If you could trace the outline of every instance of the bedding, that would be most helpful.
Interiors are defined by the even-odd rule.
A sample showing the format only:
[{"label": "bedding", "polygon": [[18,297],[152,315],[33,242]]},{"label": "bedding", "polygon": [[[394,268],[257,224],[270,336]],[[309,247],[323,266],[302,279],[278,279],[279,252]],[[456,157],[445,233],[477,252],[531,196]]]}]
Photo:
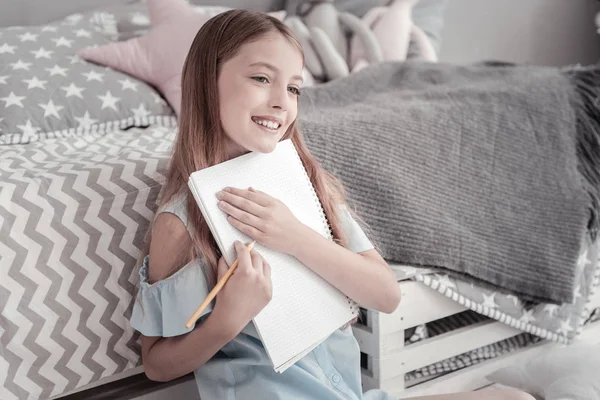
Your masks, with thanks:
[{"label": "bedding", "polygon": [[577,263],[584,234],[595,234],[598,223],[598,201],[600,188],[599,113],[594,105],[600,78],[599,68],[473,65],[465,66],[410,62],[375,65],[343,79],[305,89],[300,102],[299,121],[308,146],[321,164],[343,181],[350,203],[365,222],[385,259],[402,264],[443,268],[449,274],[532,300],[559,304],[573,301]]},{"label": "bedding", "polygon": [[162,185],[174,134],[171,128],[153,125],[146,129],[136,128],[117,130],[103,134],[86,134],[65,140],[61,138],[14,146],[0,146],[0,296],[0,400],[47,398],[140,365],[138,337],[128,323],[138,277],[135,269],[149,222],[155,214],[157,198]]},{"label": "bedding", "polygon": [[598,289],[600,285],[600,267],[598,263],[598,242],[589,243],[589,236],[581,249],[581,253],[578,258],[576,272],[576,283],[572,303],[566,302],[560,305],[549,303],[536,303],[524,301],[515,295],[496,291],[485,286],[478,286],[472,283],[452,277],[445,273],[425,274],[417,274],[414,279],[419,281],[443,294],[454,301],[470,309],[520,330],[534,334],[538,337],[559,343],[570,344],[581,332],[585,323],[590,316],[589,301]]},{"label": "bedding", "polygon": [[110,130],[116,127],[144,126],[153,123],[172,127],[175,123],[174,113],[163,98],[147,83],[133,79],[124,73],[85,61],[75,54],[82,48],[110,43],[116,32],[115,21],[108,12],[96,12],[84,14],[74,14],[64,19],[46,25],[0,28],[0,144],[20,144],[49,138],[70,136],[87,132],[100,132]]},{"label": "bedding", "polygon": [[[538,303],[526,301],[510,293],[499,292],[487,285],[478,285],[471,281],[451,276],[443,271],[435,268],[419,268],[397,265],[392,266],[398,280],[415,280],[426,285],[465,307],[478,315],[493,319],[520,330],[534,335],[539,338],[545,339],[559,343],[570,344],[576,339],[591,316],[590,300],[600,288],[600,243],[591,239],[588,234],[581,247],[576,270],[576,284],[572,303],[555,304],[551,303]],[[429,331],[424,325],[415,329],[414,341],[428,337],[422,335]]]},{"label": "bedding", "polygon": [[[151,84],[159,90],[178,116],[180,111],[181,91],[181,72],[190,47],[200,27],[213,16],[221,12],[220,8],[206,9],[201,12],[194,11],[193,7],[184,0],[148,0],[148,11],[152,26],[146,35],[122,42],[106,44],[102,46],[85,48],[78,52],[79,56],[89,61],[108,66]],[[280,19],[285,18],[285,12],[277,12],[270,15]]]}]

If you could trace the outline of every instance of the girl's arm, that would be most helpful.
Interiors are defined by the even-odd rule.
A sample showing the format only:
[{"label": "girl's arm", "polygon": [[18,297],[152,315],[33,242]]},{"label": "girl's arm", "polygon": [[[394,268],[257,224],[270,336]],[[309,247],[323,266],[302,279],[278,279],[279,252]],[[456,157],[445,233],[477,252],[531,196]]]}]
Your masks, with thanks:
[{"label": "girl's arm", "polygon": [[[236,242],[236,251],[239,262],[237,270],[216,297],[216,303],[211,313],[189,333],[172,337],[141,336],[142,359],[145,372],[149,379],[157,381],[169,381],[192,372],[206,363],[226,344],[233,339],[270,300],[272,293],[269,266],[255,250],[251,254],[243,244]],[[188,261],[189,247],[192,243],[186,228],[177,216],[167,213],[158,215],[155,224],[150,249],[148,282],[151,284],[167,278],[176,271],[178,266],[185,265]],[[219,262],[217,280],[229,269],[223,258]]]},{"label": "girl's arm", "polygon": [[394,312],[400,301],[400,290],[394,274],[376,250],[370,250],[357,254],[327,239],[307,226],[298,221],[285,204],[263,192],[252,188],[246,189],[228,187],[216,194],[219,208],[228,214],[228,221],[236,228],[261,244],[277,251],[285,252],[295,257],[349,297],[362,306],[387,313]]},{"label": "girl's arm", "polygon": [[142,342],[142,358],[145,373],[150,380],[165,382],[172,380],[190,373],[203,365],[208,361],[226,344],[230,341],[241,331],[228,326],[223,318],[213,311],[200,325],[189,333],[184,335],[166,338],[141,336]]},{"label": "girl's arm", "polygon": [[355,253],[327,239],[307,226],[303,225],[290,253],[300,261],[356,302],[366,308],[374,309],[386,313],[391,313],[397,308],[401,297],[400,289],[394,274],[385,261],[376,250],[372,249],[361,253]]}]

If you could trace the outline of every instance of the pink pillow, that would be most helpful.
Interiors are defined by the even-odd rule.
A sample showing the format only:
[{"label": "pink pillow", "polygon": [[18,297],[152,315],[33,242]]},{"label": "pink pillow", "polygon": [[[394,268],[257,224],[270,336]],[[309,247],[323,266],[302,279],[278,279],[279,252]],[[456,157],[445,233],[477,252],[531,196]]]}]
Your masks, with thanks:
[{"label": "pink pillow", "polygon": [[[122,42],[116,42],[101,46],[82,49],[78,54],[83,59],[116,69],[153,85],[160,91],[178,115],[180,111],[181,90],[180,83],[182,68],[189,49],[194,38],[203,24],[216,14],[207,14],[198,12],[184,0],[148,0],[148,7],[151,24],[151,28],[146,35]],[[285,18],[285,13],[280,12],[270,14],[280,19]]]}]

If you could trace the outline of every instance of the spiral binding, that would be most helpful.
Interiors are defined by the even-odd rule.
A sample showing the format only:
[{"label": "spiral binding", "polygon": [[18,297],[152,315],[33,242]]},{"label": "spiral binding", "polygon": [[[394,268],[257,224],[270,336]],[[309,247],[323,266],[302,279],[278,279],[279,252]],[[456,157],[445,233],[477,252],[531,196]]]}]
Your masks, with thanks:
[{"label": "spiral binding", "polygon": [[[303,174],[310,188],[315,201],[319,206],[319,211],[323,225],[326,227],[327,238],[332,241],[333,237],[331,226],[325,214],[321,203],[311,182],[305,167],[301,160],[297,151],[292,141],[291,143],[296,157],[298,161],[302,167]],[[356,316],[358,312],[358,304],[351,299],[347,296],[346,296],[349,305],[353,316]]]},{"label": "spiral binding", "polygon": [[315,201],[318,206],[321,219],[323,224],[326,228],[326,232],[328,240],[332,240],[333,238],[332,230],[328,220],[325,214],[321,203],[311,182],[305,167],[301,160],[293,142],[291,142],[292,146],[294,149],[294,153],[298,161],[302,167],[303,174],[307,181],[309,187],[310,187],[312,195]]}]

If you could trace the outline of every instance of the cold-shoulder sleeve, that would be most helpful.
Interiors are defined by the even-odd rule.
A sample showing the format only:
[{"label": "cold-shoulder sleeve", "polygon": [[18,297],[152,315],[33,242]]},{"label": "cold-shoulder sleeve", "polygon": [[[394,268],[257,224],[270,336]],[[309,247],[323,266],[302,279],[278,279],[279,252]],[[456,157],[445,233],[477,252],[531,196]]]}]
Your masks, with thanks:
[{"label": "cold-shoulder sleeve", "polygon": [[343,232],[345,233],[348,249],[356,253],[363,252],[375,248],[363,230],[353,217],[347,208],[347,206],[342,204],[338,206],[338,211]]},{"label": "cold-shoulder sleeve", "polygon": [[[140,279],[139,290],[134,305],[130,322],[133,328],[146,336],[153,336],[172,337],[190,332],[194,327],[186,328],[185,325],[187,321],[206,297],[209,290],[203,263],[197,259],[187,264],[168,278],[159,281],[152,284],[148,283],[148,273],[149,256],[146,256],[139,271]],[[213,303],[203,311],[202,316],[212,311]]]}]

